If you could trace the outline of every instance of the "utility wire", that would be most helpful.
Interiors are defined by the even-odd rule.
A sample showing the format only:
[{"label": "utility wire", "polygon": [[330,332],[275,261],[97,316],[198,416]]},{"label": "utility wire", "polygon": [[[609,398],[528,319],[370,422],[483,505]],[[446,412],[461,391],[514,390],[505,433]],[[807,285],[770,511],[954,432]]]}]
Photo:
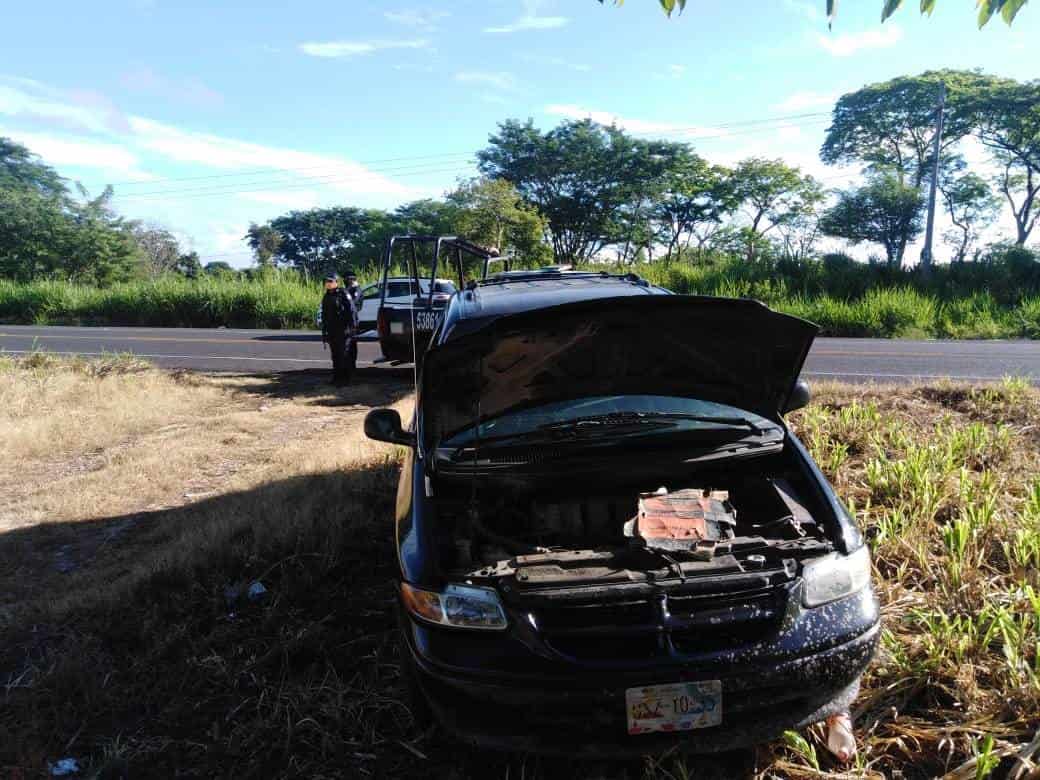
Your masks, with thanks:
[{"label": "utility wire", "polygon": [[[143,192],[134,192],[124,195],[117,193],[115,197],[122,201],[133,200],[149,200],[174,196],[178,199],[190,199],[194,196],[204,196],[255,192],[273,188],[281,190],[312,186],[358,181],[379,175],[409,176],[450,172],[455,169],[445,169],[441,167],[442,163],[427,163],[379,169],[368,168],[355,174],[332,173],[309,176],[292,176],[287,172],[277,172],[278,178],[229,183],[217,182],[199,187],[159,189]],[[825,123],[830,120],[818,120],[807,122],[795,123],[785,119],[782,124],[762,125],[714,135],[693,137],[693,142],[727,139],[737,136],[769,132],[787,127],[809,127]],[[468,164],[466,168],[458,169],[459,174],[468,171],[475,161],[471,159],[457,162]],[[702,128],[689,128],[687,132],[700,132]],[[258,189],[241,189],[244,187],[258,187]],[[223,178],[218,174],[208,178]],[[680,133],[679,128],[672,133]]]},{"label": "utility wire", "polygon": [[[627,134],[637,136],[656,136],[674,134],[687,134],[719,129],[773,123],[784,123],[796,119],[830,116],[829,112],[809,112],[807,113],[733,121],[709,125],[669,127],[663,130],[630,132]],[[290,174],[297,171],[314,170],[331,167],[329,162],[311,166],[289,167],[271,166],[243,171],[184,177],[168,177],[134,181],[112,182],[112,186],[150,186],[162,182],[194,181],[257,175],[262,174]],[[396,157],[359,161],[348,160],[334,161],[331,164],[368,166],[416,160],[429,160],[468,156],[473,152],[444,152],[434,154]],[[724,133],[717,136],[703,136],[703,138],[724,137],[729,133]]]}]

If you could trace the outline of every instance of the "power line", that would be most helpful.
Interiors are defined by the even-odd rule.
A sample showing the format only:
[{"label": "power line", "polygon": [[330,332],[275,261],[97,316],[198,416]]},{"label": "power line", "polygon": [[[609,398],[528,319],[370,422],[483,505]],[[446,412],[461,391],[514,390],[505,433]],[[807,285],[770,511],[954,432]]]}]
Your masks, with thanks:
[{"label": "power line", "polygon": [[[183,177],[168,177],[134,181],[112,182],[112,186],[150,186],[162,182],[194,181],[268,174],[287,175],[295,172],[327,168],[337,164],[348,165],[368,166],[416,160],[430,160],[469,156],[473,152],[444,152],[434,154],[396,157],[358,161],[347,160],[327,162],[310,166],[292,167],[270,166],[243,171]],[[672,134],[688,134],[710,130],[770,123],[782,123],[797,119],[830,116],[829,112],[810,112],[790,115],[739,120],[700,126],[665,127],[660,130],[628,132],[631,136],[656,136]],[[714,136],[702,136],[702,138],[727,137],[728,132]]]},{"label": "power line", "polygon": [[[271,190],[271,185],[251,189],[234,189],[212,190],[190,194],[184,194],[154,193],[148,197],[140,196],[128,196],[122,201],[154,202],[170,199],[177,200],[191,200],[199,198],[219,196],[226,196]],[[400,177],[405,177],[429,175],[448,173],[463,173],[471,169],[452,167],[441,169],[423,170],[397,174]],[[342,184],[365,180],[367,176],[353,177],[332,178],[317,184]],[[305,189],[315,186],[315,182],[305,182],[278,187],[278,192]]]},{"label": "power line", "polygon": [[[205,192],[206,193],[234,192],[236,188],[263,185],[262,189],[284,184],[288,186],[321,184],[341,180],[360,180],[388,174],[397,175],[414,175],[427,172],[431,165],[438,169],[444,164],[427,163],[423,165],[414,165],[393,169],[372,170],[367,169],[353,173],[333,173],[287,179],[263,180],[225,184],[219,183],[202,187],[188,188],[160,189],[146,192],[132,193],[125,196],[116,196],[125,199],[146,199],[152,196],[167,196],[173,194]],[[470,161],[460,160],[457,164],[463,164]]]},{"label": "power line", "polygon": [[[135,200],[151,200],[160,197],[178,196],[180,200],[196,194],[201,196],[255,192],[276,187],[281,190],[362,180],[371,176],[383,175],[404,176],[450,172],[456,169],[442,169],[439,163],[425,163],[379,169],[366,169],[355,174],[335,173],[293,177],[287,172],[278,173],[278,178],[229,183],[218,183],[191,188],[172,188],[132,193],[125,195],[115,194],[120,201]],[[737,136],[775,131],[789,127],[799,128],[814,126],[825,123],[830,120],[819,120],[797,123],[785,118],[781,124],[775,124],[776,120],[767,120],[774,123],[763,127],[764,120],[756,120],[757,126],[710,136],[697,136],[690,140],[694,142],[727,139]],[[676,128],[673,133],[700,132],[702,128]],[[223,178],[224,175],[217,174],[207,178]],[[474,164],[472,159],[458,162]],[[240,189],[244,187],[260,187],[257,189]],[[468,166],[459,173],[469,170]],[[811,113],[802,116],[816,116]]]}]

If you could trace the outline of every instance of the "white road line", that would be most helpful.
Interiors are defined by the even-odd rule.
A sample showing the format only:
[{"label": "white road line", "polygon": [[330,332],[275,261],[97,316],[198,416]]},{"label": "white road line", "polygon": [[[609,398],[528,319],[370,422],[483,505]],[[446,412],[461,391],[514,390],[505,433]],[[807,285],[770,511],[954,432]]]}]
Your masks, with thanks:
[{"label": "white road line", "polygon": [[[330,359],[280,358],[269,358],[242,356],[185,355],[161,354],[151,354],[130,352],[134,357],[147,358],[160,358],[220,360],[267,362],[278,362],[311,363],[331,365]],[[46,354],[73,356],[109,356],[124,354],[116,351],[100,352],[74,352],[45,350]],[[33,350],[6,350],[0,349],[0,354],[33,354]],[[358,361],[357,366],[372,366],[372,361]]]}]

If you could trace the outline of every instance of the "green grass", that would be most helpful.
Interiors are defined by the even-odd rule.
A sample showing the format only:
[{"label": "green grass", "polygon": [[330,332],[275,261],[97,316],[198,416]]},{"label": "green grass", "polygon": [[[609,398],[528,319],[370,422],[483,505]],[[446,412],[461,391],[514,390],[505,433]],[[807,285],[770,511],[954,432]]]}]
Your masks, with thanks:
[{"label": "green grass", "polygon": [[[47,573],[54,585],[0,611],[0,667],[6,688],[0,714],[0,772],[42,775],[49,760],[75,755],[89,777],[334,777],[571,780],[668,780],[714,777],[675,754],[624,763],[489,754],[454,744],[438,732],[417,729],[403,688],[396,639],[392,518],[399,459],[373,444],[346,467],[303,468],[293,459],[279,480],[130,517],[104,517],[66,532],[101,533],[133,521],[76,571]],[[1040,727],[1040,427],[1040,392],[1020,379],[983,387],[946,384],[907,387],[818,386],[813,403],[793,416],[792,423],[855,516],[870,545],[882,612],[882,642],[853,710],[859,754],[849,768],[835,764],[818,725],[761,746],[752,758],[756,778],[933,778],[961,767],[956,777],[1006,777],[1007,766]],[[0,558],[11,584],[28,549],[51,551],[55,529],[25,527],[0,534]],[[228,603],[227,586],[262,579],[271,595],[260,603]],[[40,357],[5,369],[41,372]],[[273,391],[285,400],[286,386],[254,389],[265,402]],[[304,386],[295,386],[301,403],[310,402]]]},{"label": "green grass", "polygon": [[[656,263],[633,267],[642,277],[680,293],[755,298],[778,310],[819,323],[824,335],[893,338],[1040,338],[1040,262],[1027,250],[1014,250],[992,262],[939,267],[925,280],[916,272],[853,262],[840,256],[798,263],[778,261],[748,263],[736,258],[717,258],[711,261]],[[322,289],[286,271],[254,279],[209,277],[193,281],[173,276],[150,282],[131,282],[103,288],[48,281],[21,284],[0,280],[0,323],[87,324],[215,327],[311,328]],[[619,271],[617,266],[595,266],[596,270]]]}]

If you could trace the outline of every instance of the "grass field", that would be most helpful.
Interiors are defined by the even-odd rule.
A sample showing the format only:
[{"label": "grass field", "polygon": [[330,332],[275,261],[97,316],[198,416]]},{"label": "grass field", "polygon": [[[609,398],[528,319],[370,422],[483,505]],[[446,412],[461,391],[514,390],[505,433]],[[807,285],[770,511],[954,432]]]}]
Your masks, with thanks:
[{"label": "grass field", "polygon": [[[0,771],[32,776],[60,757],[76,757],[87,776],[467,778],[701,778],[706,768],[676,756],[618,764],[573,763],[484,754],[456,748],[434,733],[416,733],[404,699],[394,641],[394,554],[389,532],[399,455],[362,437],[359,422],[372,404],[409,404],[407,383],[362,370],[354,387],[334,391],[313,375],[214,377],[162,372],[129,358],[67,362],[37,355],[0,362],[0,436],[5,448],[0,516]],[[820,386],[813,404],[794,416],[794,425],[862,523],[873,550],[884,621],[883,642],[854,711],[860,753],[850,769],[832,764],[815,728],[760,748],[752,759],[757,777],[869,777],[995,777],[1006,771],[1040,726],[1040,392],[1011,381],[983,388],[943,385],[904,387]],[[268,595],[253,603],[241,593],[254,580],[264,583]]]},{"label": "grass field", "polygon": [[[928,280],[913,271],[856,263],[843,258],[795,263],[747,263],[740,259],[646,264],[636,267],[598,266],[594,269],[615,273],[631,270],[678,293],[756,298],[779,310],[809,319],[821,326],[824,335],[845,336],[940,338],[1040,338],[1040,260],[1028,250],[1013,250],[998,261],[937,267]],[[0,322],[32,324],[91,324],[214,327],[312,328],[321,288],[286,271],[255,279],[205,277],[194,281],[172,276],[152,282],[126,283],[102,289],[59,282],[14,283],[0,279]]]}]

